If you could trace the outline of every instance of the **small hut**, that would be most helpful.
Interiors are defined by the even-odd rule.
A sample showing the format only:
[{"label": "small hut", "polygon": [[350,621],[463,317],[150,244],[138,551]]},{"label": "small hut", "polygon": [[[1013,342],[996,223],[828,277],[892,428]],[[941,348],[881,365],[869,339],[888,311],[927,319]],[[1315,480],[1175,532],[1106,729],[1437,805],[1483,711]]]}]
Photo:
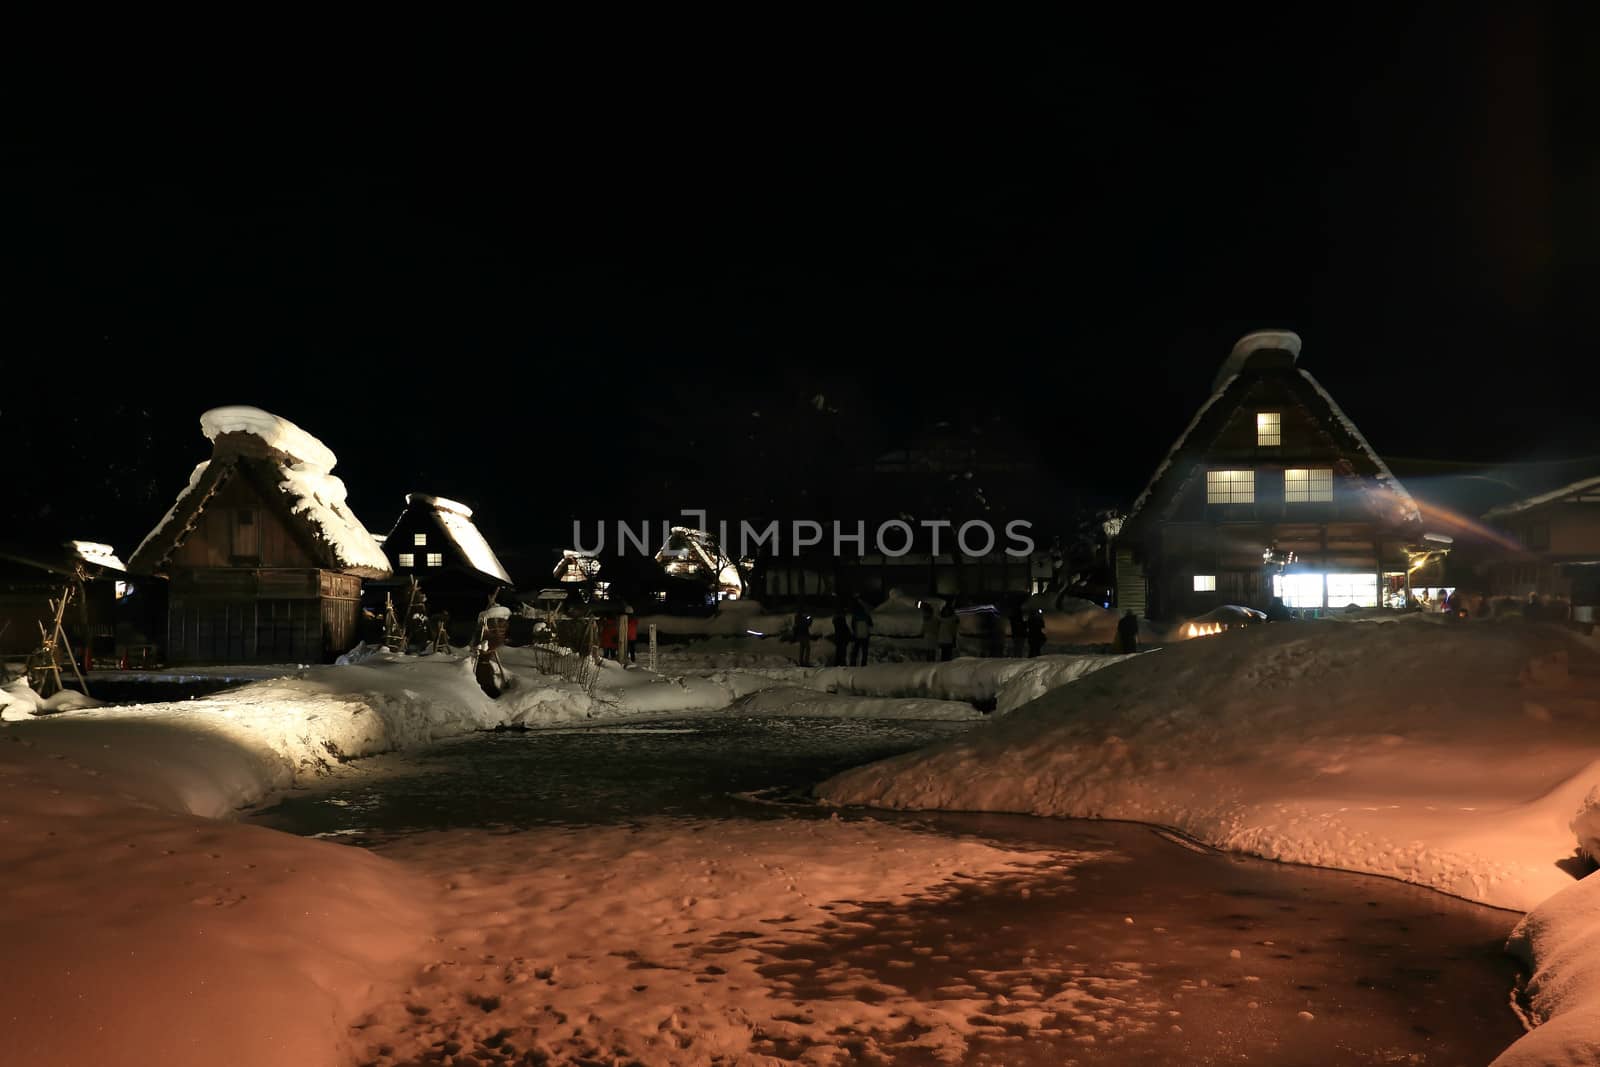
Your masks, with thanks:
[{"label": "small hut", "polygon": [[49,604],[71,586],[72,597],[62,622],[77,657],[86,667],[93,659],[112,660],[115,654],[115,605],[119,587],[125,585],[126,571],[111,546],[95,542],[71,541],[58,548],[33,548],[0,544],[0,654],[10,658],[28,654],[41,645],[42,629],[53,629],[54,615]]},{"label": "small hut", "polygon": [[[473,509],[457,501],[414,491],[406,496],[406,506],[382,542],[393,574],[396,601],[413,576],[426,599],[428,610],[435,615],[448,610],[452,623],[452,636],[463,643],[476,635],[471,632],[474,621],[487,605],[489,594],[498,592],[501,603],[508,603],[512,579],[473,520]],[[391,590],[390,583],[374,583],[368,590],[381,602],[382,592]]]},{"label": "small hut", "polygon": [[167,581],[166,659],[175,663],[323,662],[345,651],[356,641],[362,579],[387,577],[392,571],[381,547],[345,504],[345,484],[331,473],[337,458],[323,443],[290,422],[253,407],[235,406],[211,409],[201,417],[201,428],[213,444],[212,458],[198,465],[172,508],[133,553],[128,566],[134,574],[160,577]]}]

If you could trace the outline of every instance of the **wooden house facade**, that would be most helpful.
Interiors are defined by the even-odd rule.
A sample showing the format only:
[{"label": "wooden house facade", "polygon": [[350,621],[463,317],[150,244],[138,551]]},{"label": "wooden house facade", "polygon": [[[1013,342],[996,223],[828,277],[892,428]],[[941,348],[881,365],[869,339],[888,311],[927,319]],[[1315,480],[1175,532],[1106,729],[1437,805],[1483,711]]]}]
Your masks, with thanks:
[{"label": "wooden house facade", "polygon": [[255,409],[231,408],[210,411],[201,421],[214,446],[212,459],[201,464],[169,513],[136,550],[128,565],[133,573],[167,581],[165,660],[175,663],[327,662],[356,644],[362,579],[388,577],[389,567],[380,547],[344,504],[344,484],[331,475],[331,454],[297,427]]},{"label": "wooden house facade", "polygon": [[1600,475],[1577,481],[1545,493],[1497,507],[1484,514],[1484,521],[1509,537],[1482,566],[1490,595],[1526,599],[1537,594],[1542,599],[1570,605],[1574,620],[1592,624],[1596,606],[1600,605]]},{"label": "wooden house facade", "polygon": [[1243,337],[1224,364],[1208,397],[1135,503],[1117,538],[1118,603],[1154,619],[1169,620],[1195,616],[1227,603],[1267,610],[1280,597],[1286,607],[1316,612],[1353,605],[1372,607],[1388,603],[1397,587],[1402,589],[1424,532],[1416,503],[1330,396],[1309,373],[1297,367],[1301,339],[1291,332],[1265,331]]}]

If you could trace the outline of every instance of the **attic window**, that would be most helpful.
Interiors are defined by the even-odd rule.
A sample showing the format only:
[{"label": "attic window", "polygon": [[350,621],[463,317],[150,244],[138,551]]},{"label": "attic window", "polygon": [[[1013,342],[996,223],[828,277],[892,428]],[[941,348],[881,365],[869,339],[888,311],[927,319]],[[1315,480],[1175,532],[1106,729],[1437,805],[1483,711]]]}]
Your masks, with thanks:
[{"label": "attic window", "polygon": [[398,564],[400,567],[409,568],[414,566],[414,553],[398,553]]},{"label": "attic window", "polygon": [[426,554],[426,560],[427,566],[432,567],[442,566],[442,553],[436,552],[430,552]]},{"label": "attic window", "polygon": [[424,532],[418,532],[413,535],[413,546],[426,546],[427,542],[427,534]]},{"label": "attic window", "polygon": [[1201,575],[1197,574],[1193,576],[1193,591],[1198,592],[1214,592],[1216,589],[1216,575]]},{"label": "attic window", "polygon": [[1258,447],[1275,447],[1281,445],[1281,412],[1259,412],[1256,416]]},{"label": "attic window", "polygon": [[1254,503],[1254,470],[1212,470],[1206,472],[1207,484],[1207,504]]},{"label": "attic window", "polygon": [[1285,501],[1290,503],[1299,502],[1328,502],[1332,500],[1332,472],[1331,468],[1295,469],[1285,469]]}]

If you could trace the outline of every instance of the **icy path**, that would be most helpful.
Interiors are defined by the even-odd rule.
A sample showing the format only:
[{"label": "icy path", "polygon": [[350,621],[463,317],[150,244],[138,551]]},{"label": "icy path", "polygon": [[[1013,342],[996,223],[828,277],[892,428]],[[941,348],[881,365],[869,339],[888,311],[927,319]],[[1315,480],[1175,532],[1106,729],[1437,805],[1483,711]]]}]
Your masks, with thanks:
[{"label": "icy path", "polygon": [[780,720],[697,720],[674,723],[482,736],[364,762],[329,791],[298,794],[255,821],[365,843],[435,887],[440,925],[405,994],[374,1007],[355,1037],[372,1062],[592,1063],[1176,1063],[1485,1063],[1521,1033],[1506,1004],[1513,966],[1499,949],[1515,917],[1393,882],[1197,851],[1136,825],[986,816],[837,817],[784,802],[836,769],[964,730],[964,724]]}]

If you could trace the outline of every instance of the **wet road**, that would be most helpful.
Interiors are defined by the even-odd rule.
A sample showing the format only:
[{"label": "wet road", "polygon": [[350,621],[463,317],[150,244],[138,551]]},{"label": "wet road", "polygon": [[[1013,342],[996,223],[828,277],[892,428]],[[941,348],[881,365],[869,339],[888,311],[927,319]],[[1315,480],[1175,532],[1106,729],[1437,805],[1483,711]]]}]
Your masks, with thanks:
[{"label": "wet road", "polygon": [[[834,920],[798,943],[708,944],[707,951],[757,950],[774,993],[811,1003],[893,986],[919,999],[984,1003],[966,1021],[973,1035],[968,1062],[1002,1064],[1484,1064],[1522,1032],[1507,1003],[1515,966],[1499,949],[1516,916],[1383,879],[1283,865],[1211,852],[1140,825],[1003,816],[875,814],[871,817],[957,836],[976,835],[1022,851],[1076,851],[1077,861],[974,883],[930,900],[889,905],[863,901],[833,907]],[[810,785],[841,769],[960,733],[971,724],[762,719],[711,720],[481,735],[359,765],[355,778],[297,795],[254,817],[261,824],[380,848],[428,831],[619,825],[666,816],[711,821],[827,816],[804,802]],[[787,1059],[805,1055],[805,1040],[772,1040],[759,1050]],[[935,1063],[910,1051],[878,1062]]]}]

